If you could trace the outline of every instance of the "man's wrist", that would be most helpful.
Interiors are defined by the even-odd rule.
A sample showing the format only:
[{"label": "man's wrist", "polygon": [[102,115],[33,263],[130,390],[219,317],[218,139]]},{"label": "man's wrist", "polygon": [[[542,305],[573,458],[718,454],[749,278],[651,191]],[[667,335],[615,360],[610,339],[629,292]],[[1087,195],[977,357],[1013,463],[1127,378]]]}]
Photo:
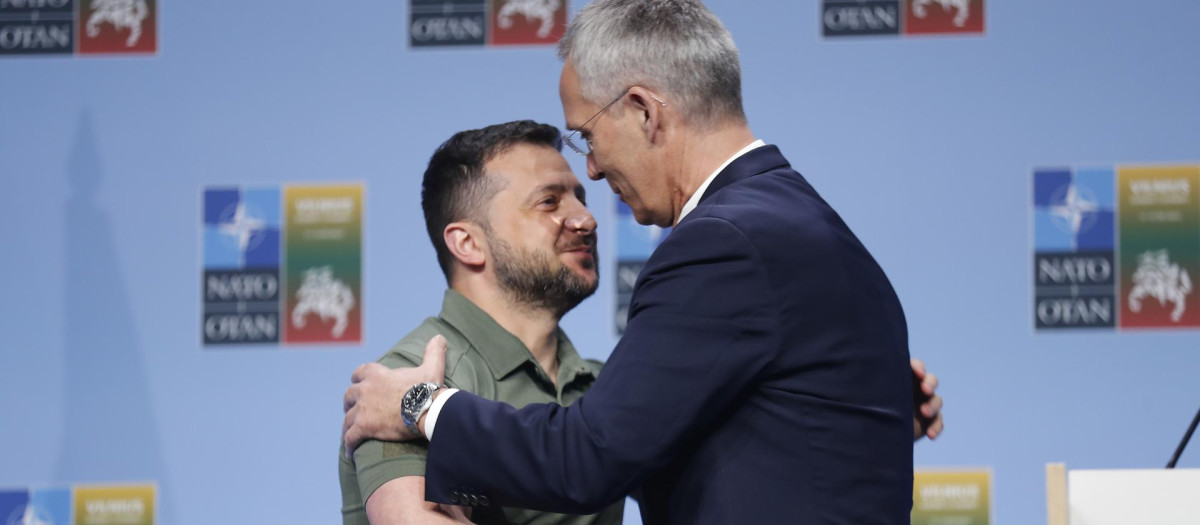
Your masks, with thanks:
[{"label": "man's wrist", "polygon": [[418,420],[417,425],[421,433],[427,440],[431,440],[436,426],[437,420],[441,410],[452,395],[458,392],[458,389],[450,388],[442,388],[435,393],[430,408],[422,414]]}]

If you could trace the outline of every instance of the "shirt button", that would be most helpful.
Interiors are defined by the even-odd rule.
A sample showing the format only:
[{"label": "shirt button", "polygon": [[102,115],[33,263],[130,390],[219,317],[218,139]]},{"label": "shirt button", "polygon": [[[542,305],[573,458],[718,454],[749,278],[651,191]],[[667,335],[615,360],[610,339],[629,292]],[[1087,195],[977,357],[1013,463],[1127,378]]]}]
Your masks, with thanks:
[{"label": "shirt button", "polygon": [[483,507],[489,506],[490,502],[486,495],[480,495],[478,499],[480,507],[481,506],[485,506]]},{"label": "shirt button", "polygon": [[479,506],[479,500],[477,496],[475,495],[470,495],[469,500],[469,505],[472,506]]},{"label": "shirt button", "polygon": [[451,492],[450,497],[451,503],[456,504],[456,505],[461,503],[461,497],[459,492],[456,490]]}]

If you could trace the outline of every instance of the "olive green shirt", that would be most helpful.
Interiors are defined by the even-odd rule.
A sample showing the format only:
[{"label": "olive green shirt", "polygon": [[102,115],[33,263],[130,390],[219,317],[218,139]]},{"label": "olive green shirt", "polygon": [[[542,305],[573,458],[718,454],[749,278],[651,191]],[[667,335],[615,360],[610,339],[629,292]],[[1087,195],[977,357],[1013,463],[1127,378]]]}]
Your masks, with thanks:
[{"label": "olive green shirt", "polygon": [[[380,358],[378,362],[391,368],[419,366],[423,358],[425,345],[436,334],[442,334],[448,342],[445,382],[448,387],[466,390],[485,398],[504,402],[518,408],[535,403],[556,403],[566,406],[578,399],[593,383],[600,369],[600,362],[582,360],[565,334],[559,329],[557,388],[521,341],[503,328],[486,313],[459,293],[447,289],[439,317],[427,319]],[[355,450],[353,463],[340,452],[339,473],[343,503],[343,525],[369,525],[364,504],[373,492],[388,481],[406,476],[424,476],[427,442],[396,443],[373,441],[365,441]],[[623,499],[595,515],[581,516],[557,514],[513,508],[475,507],[472,516],[473,523],[510,524],[616,525],[622,523]]]}]

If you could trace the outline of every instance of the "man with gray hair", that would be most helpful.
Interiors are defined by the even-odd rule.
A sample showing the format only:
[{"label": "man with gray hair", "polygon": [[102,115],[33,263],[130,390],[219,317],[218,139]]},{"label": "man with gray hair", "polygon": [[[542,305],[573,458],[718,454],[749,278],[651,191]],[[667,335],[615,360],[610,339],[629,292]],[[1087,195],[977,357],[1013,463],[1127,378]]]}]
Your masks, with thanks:
[{"label": "man with gray hair", "polygon": [[539,403],[519,409],[440,386],[444,376],[437,343],[426,347],[426,366],[397,370],[361,366],[346,397],[345,441],[351,449],[365,438],[388,440],[429,438],[425,497],[439,503],[512,506],[571,513],[592,512],[640,487],[642,517],[647,524],[801,523],[806,524],[908,524],[912,491],[913,383],[903,310],[882,269],[840,218],[775,147],[755,138],[743,113],[737,48],[721,22],[698,0],[597,0],[580,11],[561,42],[560,95],[568,128],[567,145],[587,159],[588,177],[608,184],[641,223],[675,227],[651,257],[635,285],[625,333],[593,387],[570,407]]}]

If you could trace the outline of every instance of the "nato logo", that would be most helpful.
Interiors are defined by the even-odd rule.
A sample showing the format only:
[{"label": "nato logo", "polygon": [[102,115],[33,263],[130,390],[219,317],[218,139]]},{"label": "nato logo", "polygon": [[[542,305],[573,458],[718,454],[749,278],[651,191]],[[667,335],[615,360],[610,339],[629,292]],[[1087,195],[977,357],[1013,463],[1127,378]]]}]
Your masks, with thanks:
[{"label": "nato logo", "polygon": [[1115,172],[1111,169],[1074,170],[1066,169],[1041,169],[1034,172],[1033,196],[1035,299],[1035,326],[1039,329],[1078,328],[1113,328],[1116,322],[1115,295]]},{"label": "nato logo", "polygon": [[279,339],[281,236],[281,194],[278,188],[234,188],[205,189],[203,206],[204,268],[203,282],[204,312],[202,322],[204,344],[277,343]]}]

